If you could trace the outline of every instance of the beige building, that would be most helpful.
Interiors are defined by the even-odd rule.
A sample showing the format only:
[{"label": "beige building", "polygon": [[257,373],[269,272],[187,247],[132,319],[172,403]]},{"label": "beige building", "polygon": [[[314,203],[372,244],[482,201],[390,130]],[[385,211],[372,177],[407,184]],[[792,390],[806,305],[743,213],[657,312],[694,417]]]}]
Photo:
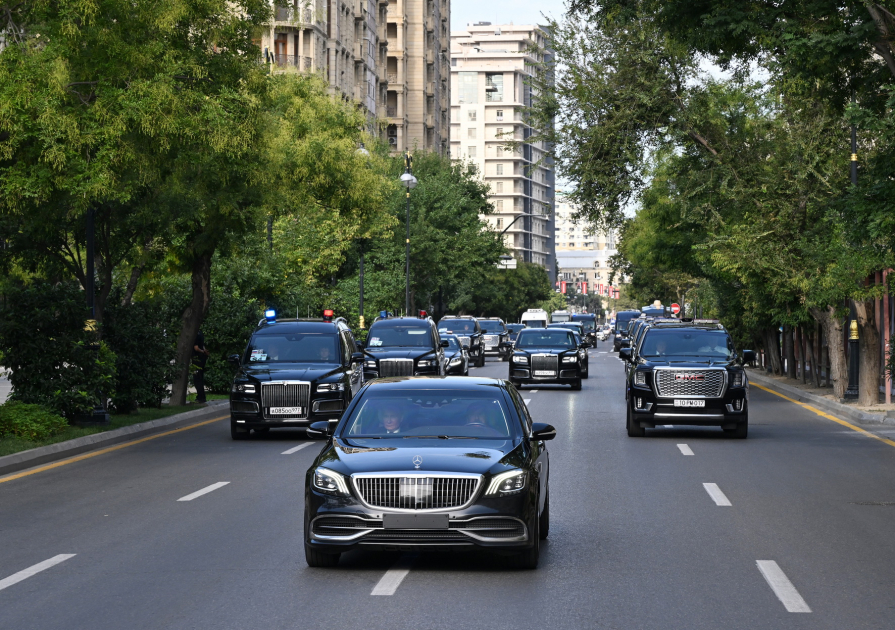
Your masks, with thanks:
[{"label": "beige building", "polygon": [[[574,221],[575,208],[560,193],[557,197],[555,216],[555,235],[557,263],[560,280],[578,283],[584,281],[588,282],[588,292],[598,292],[601,284],[607,287],[611,273],[610,258],[617,253],[615,231],[597,232],[582,222]],[[616,276],[613,287],[626,280]]]},{"label": "beige building", "polygon": [[489,219],[494,227],[505,232],[505,242],[522,260],[546,266],[552,279],[555,273],[553,209],[555,177],[552,161],[547,154],[548,147],[539,142],[524,143],[517,150],[509,150],[505,145],[508,139],[525,141],[533,131],[523,122],[522,111],[536,98],[526,80],[531,74],[533,65],[544,60],[541,53],[534,53],[529,49],[535,45],[544,51],[547,35],[540,27],[532,25],[493,25],[487,22],[480,22],[451,34],[451,155],[456,159],[467,160],[477,165],[485,182],[490,185],[495,212]]},{"label": "beige building", "polygon": [[417,148],[446,152],[448,148],[449,78],[448,74],[449,0],[292,0],[289,7],[276,7],[274,21],[265,30],[259,43],[267,61],[282,71],[320,72],[324,76],[335,93],[361,104],[371,120],[371,128],[379,132],[377,122],[382,123],[382,132],[395,153]]}]

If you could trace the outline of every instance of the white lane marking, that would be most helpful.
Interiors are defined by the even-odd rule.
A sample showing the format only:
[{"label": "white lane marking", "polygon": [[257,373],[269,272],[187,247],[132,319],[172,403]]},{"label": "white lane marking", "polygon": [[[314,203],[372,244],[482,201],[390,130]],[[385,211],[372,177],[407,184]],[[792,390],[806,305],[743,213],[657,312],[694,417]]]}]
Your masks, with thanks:
[{"label": "white lane marking", "polygon": [[664,429],[665,428],[673,428],[674,425],[662,425]]},{"label": "white lane marking", "polygon": [[705,490],[718,506],[732,506],[731,502],[721,490],[717,484],[713,483],[703,483]]},{"label": "white lane marking", "polygon": [[769,560],[758,560],[756,563],[760,571],[775,594],[782,603],[788,612],[799,613],[811,613],[812,611],[805,601],[798,592],[792,583],[783,572],[775,561]]},{"label": "white lane marking", "polygon": [[315,442],[307,442],[294,447],[289,449],[280,454],[287,455],[292,454],[314,443]]},{"label": "white lane marking", "polygon": [[533,389],[532,391],[531,389],[531,393],[536,393],[540,390],[536,389]]},{"label": "white lane marking", "polygon": [[229,484],[231,482],[218,482],[216,483],[180,498],[176,501],[190,501],[203,495],[211,492],[224,486]]},{"label": "white lane marking", "polygon": [[77,554],[60,554],[16,573],[4,579],[0,580],[0,591],[37,574],[62,562],[75,556]]},{"label": "white lane marking", "polygon": [[677,444],[677,446],[682,454],[686,456],[694,456],[694,453],[690,447],[686,444]]},{"label": "white lane marking", "polygon": [[371,596],[390,596],[394,594],[404,579],[410,573],[411,560],[402,558],[393,567],[387,571],[372,590]]},{"label": "white lane marking", "polygon": [[528,405],[531,401],[533,399],[527,398],[529,399],[523,399],[525,404]]}]

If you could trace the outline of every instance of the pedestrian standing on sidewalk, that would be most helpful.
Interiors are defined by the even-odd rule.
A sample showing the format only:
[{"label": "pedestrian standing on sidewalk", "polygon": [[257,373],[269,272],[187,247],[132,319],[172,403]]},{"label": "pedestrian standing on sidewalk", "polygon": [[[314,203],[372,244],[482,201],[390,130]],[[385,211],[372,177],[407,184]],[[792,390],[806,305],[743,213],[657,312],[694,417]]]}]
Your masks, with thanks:
[{"label": "pedestrian standing on sidewalk", "polygon": [[205,347],[204,335],[200,329],[196,337],[193,350],[193,364],[198,368],[194,373],[193,378],[197,396],[196,397],[196,403],[206,403],[206,398],[204,386],[205,367],[209,354],[208,350]]}]

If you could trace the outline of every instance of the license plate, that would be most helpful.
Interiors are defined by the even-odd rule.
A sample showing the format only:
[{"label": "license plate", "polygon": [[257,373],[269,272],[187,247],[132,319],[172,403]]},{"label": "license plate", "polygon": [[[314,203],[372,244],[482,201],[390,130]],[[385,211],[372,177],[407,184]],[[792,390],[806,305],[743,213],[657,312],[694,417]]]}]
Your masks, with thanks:
[{"label": "license plate", "polygon": [[555,372],[553,371],[539,370],[535,370],[534,373],[535,376],[555,376]]},{"label": "license plate", "polygon": [[299,416],[303,415],[303,407],[271,407],[269,410],[269,415],[280,415]]},{"label": "license plate", "polygon": [[449,529],[449,514],[383,514],[383,529]]},{"label": "license plate", "polygon": [[705,400],[682,400],[674,399],[674,407],[705,407]]}]

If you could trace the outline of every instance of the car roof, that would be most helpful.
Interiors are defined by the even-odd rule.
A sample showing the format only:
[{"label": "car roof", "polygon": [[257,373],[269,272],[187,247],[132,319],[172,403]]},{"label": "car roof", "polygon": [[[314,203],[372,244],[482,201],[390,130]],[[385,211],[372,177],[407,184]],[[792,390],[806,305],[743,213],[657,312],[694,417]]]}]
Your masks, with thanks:
[{"label": "car roof", "polygon": [[256,329],[255,333],[265,334],[284,333],[330,333],[335,334],[341,329],[337,323],[332,322],[314,321],[279,320],[274,322],[267,322],[263,323]]},{"label": "car roof", "polygon": [[422,319],[418,317],[390,317],[388,318],[380,319],[374,322],[370,327],[392,327],[401,326],[416,325],[421,328],[426,327],[431,327],[430,319]]},{"label": "car roof", "polygon": [[506,381],[502,379],[482,377],[460,376],[420,376],[416,377],[388,377],[376,379],[367,384],[366,388],[401,390],[454,389],[458,391],[483,388],[489,386],[495,386],[506,387]]}]

